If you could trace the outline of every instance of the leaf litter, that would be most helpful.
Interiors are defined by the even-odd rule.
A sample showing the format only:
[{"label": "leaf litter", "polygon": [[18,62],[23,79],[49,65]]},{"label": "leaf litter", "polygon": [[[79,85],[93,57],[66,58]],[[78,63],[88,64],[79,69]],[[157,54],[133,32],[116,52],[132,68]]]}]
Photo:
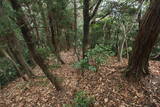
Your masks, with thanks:
[{"label": "leaf litter", "polygon": [[[19,78],[6,86],[0,90],[0,107],[62,107],[66,104],[72,104],[76,92],[83,90],[87,93],[87,95],[94,98],[94,107],[160,107],[160,62],[156,61],[150,61],[150,65],[151,75],[144,78],[138,83],[131,83],[127,81],[124,77],[124,71],[127,66],[127,59],[123,59],[123,62],[118,62],[116,57],[110,57],[107,64],[101,65],[99,72],[85,71],[82,77],[80,74],[78,69],[73,68],[72,64],[76,61],[76,57],[71,50],[67,52],[62,52],[61,55],[66,64],[58,68],[50,71],[55,75],[62,79],[61,83],[63,90],[58,93],[49,81],[45,78],[33,79],[28,82],[24,82]],[[36,67],[32,70],[38,75],[45,75],[41,71],[39,67]]]}]

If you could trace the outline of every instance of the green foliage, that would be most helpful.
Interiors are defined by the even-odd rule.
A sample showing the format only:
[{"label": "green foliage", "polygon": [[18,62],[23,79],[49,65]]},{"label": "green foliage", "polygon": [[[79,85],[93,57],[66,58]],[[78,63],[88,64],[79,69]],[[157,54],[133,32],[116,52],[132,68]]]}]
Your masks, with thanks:
[{"label": "green foliage", "polygon": [[54,65],[50,65],[49,68],[49,69],[54,70],[52,69],[57,69],[61,67],[60,64],[52,64]]},{"label": "green foliage", "polygon": [[29,65],[31,65],[30,56],[28,48],[24,47],[23,50],[23,55],[26,61]]},{"label": "green foliage", "polygon": [[[153,49],[151,55],[150,56],[154,57],[160,54],[160,43],[157,43]],[[158,40],[159,40],[159,39],[158,38]]]},{"label": "green foliage", "polygon": [[[101,45],[96,45],[95,48],[88,50],[87,54],[86,52],[86,57],[83,59],[82,59],[74,64],[74,67],[79,69],[83,68],[82,69],[92,70],[90,71],[96,71],[94,72],[98,71],[99,66],[104,63],[105,63],[108,57],[109,56],[113,56],[114,54],[114,52],[110,49],[112,48],[99,44]],[[93,64],[94,63],[96,64]]]},{"label": "green foliage", "polygon": [[50,57],[48,56],[52,53],[51,52],[50,48],[37,48],[37,52],[45,59],[48,57]]},{"label": "green foliage", "polygon": [[96,65],[99,65],[105,62],[107,57],[109,56],[113,56],[114,54],[114,52],[110,49],[112,48],[99,44],[101,45],[96,45],[94,49],[90,49],[87,53],[87,57],[90,58],[95,61]]},{"label": "green foliage", "polygon": [[1,35],[0,36],[4,36],[9,33],[11,33],[14,29],[15,31],[16,25],[15,27],[15,22],[13,20],[15,19],[13,17],[15,16],[14,12],[11,7],[8,1],[4,1],[3,4],[2,9],[1,7],[2,10],[0,20],[0,26],[1,24],[0,29],[1,29],[0,32]]},{"label": "green foliage", "polygon": [[93,102],[93,98],[91,98],[87,97],[86,93],[84,91],[81,91],[77,92],[75,97],[74,100],[74,107],[89,107]]},{"label": "green foliage", "polygon": [[1,67],[0,72],[0,86],[2,86],[15,79],[18,77],[18,74],[16,70],[12,64],[7,60],[5,58],[1,58],[0,63],[0,69]]}]

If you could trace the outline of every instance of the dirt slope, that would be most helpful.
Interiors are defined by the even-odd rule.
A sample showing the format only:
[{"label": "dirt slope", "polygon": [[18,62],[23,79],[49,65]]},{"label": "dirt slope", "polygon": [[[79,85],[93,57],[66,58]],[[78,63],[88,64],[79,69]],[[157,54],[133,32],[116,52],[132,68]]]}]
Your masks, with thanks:
[{"label": "dirt slope", "polygon": [[[121,63],[117,62],[116,58],[112,57],[109,59],[107,64],[101,66],[99,72],[86,71],[83,76],[80,76],[79,70],[72,68],[72,64],[76,59],[72,52],[62,52],[63,59],[65,60],[66,64],[57,69],[52,70],[53,74],[56,74],[61,79],[62,83],[63,90],[60,92],[56,92],[55,90],[46,78],[34,79],[27,83],[22,81],[19,79],[11,83],[0,91],[0,107],[63,107],[64,104],[69,104],[73,103],[73,99],[75,95],[75,93],[81,90],[85,91],[89,96],[95,98],[94,105],[96,107],[153,107],[160,107],[160,62],[151,61],[150,64],[151,73],[152,75],[145,78],[139,83],[131,83],[127,82],[123,75],[124,74],[124,70],[127,65],[127,60],[124,59]],[[39,75],[43,75],[40,69],[37,66],[34,70],[35,73]]]}]

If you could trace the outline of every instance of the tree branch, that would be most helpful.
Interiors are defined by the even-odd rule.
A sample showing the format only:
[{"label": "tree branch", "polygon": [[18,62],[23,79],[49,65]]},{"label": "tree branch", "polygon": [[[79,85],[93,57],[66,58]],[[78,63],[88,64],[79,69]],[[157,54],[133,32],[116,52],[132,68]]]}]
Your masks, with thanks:
[{"label": "tree branch", "polygon": [[92,10],[97,3],[96,2],[88,9],[91,10]]},{"label": "tree branch", "polygon": [[98,1],[93,11],[93,12],[90,17],[90,20],[95,16],[98,10],[99,6],[103,0],[98,0]]}]

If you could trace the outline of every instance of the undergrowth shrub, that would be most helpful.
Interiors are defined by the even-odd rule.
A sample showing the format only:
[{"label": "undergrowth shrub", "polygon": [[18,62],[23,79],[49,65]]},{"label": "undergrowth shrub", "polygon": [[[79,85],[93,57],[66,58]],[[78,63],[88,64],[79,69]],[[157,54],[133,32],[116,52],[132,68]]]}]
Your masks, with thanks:
[{"label": "undergrowth shrub", "polygon": [[37,52],[45,59],[48,57],[50,57],[48,56],[52,53],[50,49],[48,48],[37,48]]},{"label": "undergrowth shrub", "polygon": [[71,104],[64,104],[63,107],[91,107],[93,105],[94,99],[93,97],[88,97],[85,91],[78,91],[75,95],[73,101],[73,103]]},{"label": "undergrowth shrub", "polygon": [[94,99],[92,98],[87,97],[86,93],[84,91],[80,91],[76,93],[74,100],[74,105],[73,103],[74,107],[88,107],[93,103]]},{"label": "undergrowth shrub", "polygon": [[106,62],[108,57],[111,56],[115,55],[114,54],[114,53],[111,48],[111,47],[106,46],[102,45],[96,45],[95,48],[88,50],[87,54],[86,52],[86,57],[75,63],[74,62],[74,67],[78,69],[88,69],[86,70],[96,71],[94,72],[98,71],[100,65]]},{"label": "undergrowth shrub", "polygon": [[49,65],[49,69],[52,70],[60,68],[62,66],[59,64],[51,64],[53,65]]},{"label": "undergrowth shrub", "polygon": [[15,80],[18,76],[18,74],[15,68],[12,64],[13,63],[11,63],[7,60],[5,58],[1,58],[0,61],[0,86],[1,86],[5,85],[11,81]]}]

